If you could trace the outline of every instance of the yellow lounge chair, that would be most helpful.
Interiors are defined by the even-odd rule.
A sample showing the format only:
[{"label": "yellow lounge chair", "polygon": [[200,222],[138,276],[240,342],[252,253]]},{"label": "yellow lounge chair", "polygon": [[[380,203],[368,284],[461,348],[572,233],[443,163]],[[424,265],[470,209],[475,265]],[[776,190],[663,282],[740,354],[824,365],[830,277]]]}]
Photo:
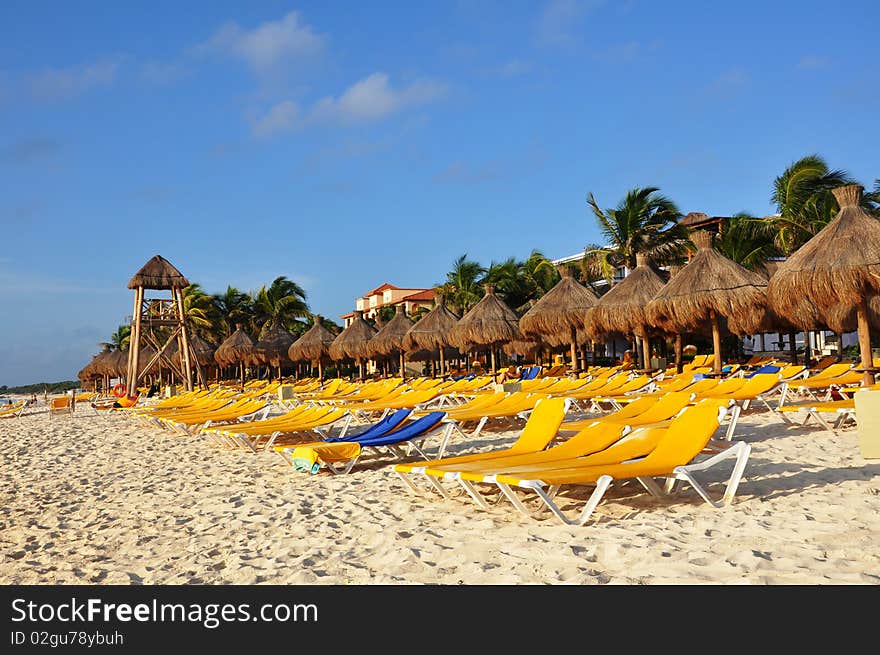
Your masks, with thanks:
[{"label": "yellow lounge chair", "polygon": [[[498,419],[505,419],[512,425],[516,425],[514,418],[526,419],[541,399],[549,398],[546,394],[536,393],[514,392],[494,404],[475,409],[458,411],[458,408],[447,410],[447,416],[443,419],[444,423],[451,423],[453,430],[457,431],[465,438],[475,438],[489,422]],[[463,426],[471,422],[476,422],[476,426],[468,435],[462,430]],[[567,399],[563,399],[567,410],[570,403]]]},{"label": "yellow lounge chair", "polygon": [[350,414],[347,409],[329,406],[307,408],[306,412],[286,421],[269,423],[258,420],[259,425],[239,424],[211,433],[231,447],[244,447],[254,452],[260,452],[270,449],[277,439],[315,430],[322,437],[327,436],[319,431],[320,428],[330,428],[342,421],[342,435],[350,424]]},{"label": "yellow lounge chair", "polygon": [[679,413],[693,401],[693,395],[687,392],[670,392],[660,396],[647,396],[636,400],[620,410],[600,417],[562,423],[560,430],[565,431],[580,430],[598,421],[636,427],[656,424],[670,420]]},{"label": "yellow lounge chair", "polygon": [[410,486],[410,481],[405,478],[405,474],[420,474],[423,469],[429,466],[441,464],[470,462],[497,457],[506,454],[517,454],[541,451],[554,439],[567,409],[567,402],[561,398],[545,398],[538,401],[515,442],[507,448],[489,452],[460,455],[431,461],[429,460],[396,465],[393,470]]},{"label": "yellow lounge chair", "polygon": [[[668,428],[647,428],[633,432],[631,441],[622,440],[605,451],[598,452],[590,464],[579,463],[568,467],[555,466],[521,475],[515,474],[499,474],[487,476],[482,481],[496,484],[503,495],[520,511],[527,515],[533,514],[514,492],[513,487],[534,492],[546,508],[563,523],[583,525],[587,522],[613,480],[638,480],[653,496],[664,493],[653,478],[666,478],[666,493],[672,493],[675,481],[683,481],[691,485],[704,500],[714,507],[722,507],[733,500],[750,454],[750,445],[740,441],[701,462],[697,459],[708,445],[719,425],[726,408],[717,406],[710,400],[689,408],[675,419]],[[721,501],[714,501],[694,474],[713,467],[730,458],[736,458]],[[569,518],[552,499],[561,487],[594,485],[594,491],[577,517]],[[633,449],[640,444],[651,450],[644,456],[635,460],[630,459]],[[622,457],[618,462],[602,461]]]}]

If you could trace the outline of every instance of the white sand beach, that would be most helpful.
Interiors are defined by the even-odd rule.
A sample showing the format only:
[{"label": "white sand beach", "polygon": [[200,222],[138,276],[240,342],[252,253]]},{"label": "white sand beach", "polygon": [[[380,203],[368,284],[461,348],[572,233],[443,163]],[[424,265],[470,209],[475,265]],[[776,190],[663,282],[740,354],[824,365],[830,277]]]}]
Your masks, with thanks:
[{"label": "white sand beach", "polygon": [[[505,502],[486,513],[467,501],[412,496],[386,461],[361,464],[347,476],[309,475],[295,471],[275,455],[222,451],[199,440],[142,427],[122,414],[98,416],[83,403],[74,416],[49,417],[44,408],[20,418],[0,420],[0,584],[253,584],[624,584],[879,584],[880,568],[880,461],[861,458],[855,428],[836,434],[814,428],[790,428],[768,411],[743,414],[735,437],[751,443],[752,454],[734,504],[719,511],[706,504],[689,488],[675,498],[657,500],[630,486],[611,490],[586,527],[568,527],[551,518],[543,521],[523,517]],[[475,443],[453,442],[452,452],[499,447],[510,443],[515,433],[482,434]],[[711,479],[724,480],[727,470],[712,471]]]}]

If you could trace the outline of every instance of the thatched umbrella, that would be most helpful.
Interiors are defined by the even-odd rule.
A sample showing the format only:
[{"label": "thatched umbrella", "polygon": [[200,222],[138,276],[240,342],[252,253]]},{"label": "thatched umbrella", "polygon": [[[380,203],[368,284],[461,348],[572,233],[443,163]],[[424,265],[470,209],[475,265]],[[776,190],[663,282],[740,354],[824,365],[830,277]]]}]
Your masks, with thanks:
[{"label": "thatched umbrella", "polygon": [[215,361],[222,367],[237,365],[240,367],[240,377],[242,385],[244,384],[244,367],[247,360],[253,356],[255,344],[251,337],[245,332],[240,324],[236,324],[236,329],[231,335],[219,345],[214,354]]},{"label": "thatched umbrella", "polygon": [[117,349],[112,352],[105,360],[107,369],[111,377],[124,378],[127,372],[128,356],[128,351]]},{"label": "thatched umbrella", "polygon": [[577,332],[584,324],[585,317],[596,305],[599,299],[593,291],[581,284],[574,278],[570,267],[564,266],[560,268],[561,279],[557,284],[539,299],[535,303],[520,319],[519,326],[526,337],[537,337],[565,338],[571,345],[572,370],[576,373],[578,369],[577,348]]},{"label": "thatched umbrella", "polygon": [[767,281],[759,274],[748,270],[717,252],[712,246],[713,234],[700,229],[691,235],[691,239],[698,248],[692,258],[656,295],[647,306],[645,313],[648,322],[671,331],[694,331],[708,322],[712,330],[715,374],[721,373],[720,319],[726,318],[728,327],[734,334],[754,334],[764,315]]},{"label": "thatched umbrella", "polygon": [[645,369],[650,368],[650,336],[657,332],[656,327],[649,322],[645,314],[645,307],[664,286],[665,282],[652,267],[649,257],[645,254],[639,252],[636,256],[636,266],[630,274],[601,297],[593,310],[589,312],[585,320],[585,326],[588,332],[595,334],[605,334],[615,332],[634,335],[641,340],[643,365]]},{"label": "thatched umbrella", "polygon": [[329,348],[336,337],[323,323],[323,317],[315,314],[313,326],[291,345],[288,350],[288,355],[292,361],[306,361],[317,364],[319,372],[319,379],[323,379],[323,360],[329,357]]},{"label": "thatched umbrella", "polygon": [[812,303],[821,312],[836,309],[842,316],[855,309],[861,359],[861,366],[864,371],[864,384],[872,384],[874,370],[870,345],[869,300],[880,293],[880,222],[866,213],[860,206],[863,189],[860,185],[846,185],[832,190],[840,208],[834,219],[779,266],[770,281],[768,295],[771,307],[782,316],[793,321],[801,314],[805,303]]},{"label": "thatched umbrella", "polygon": [[291,361],[288,355],[288,350],[296,339],[291,333],[278,323],[273,323],[255,344],[254,349],[254,358],[258,365],[274,366],[278,368],[279,380],[281,379],[281,367]]},{"label": "thatched umbrella", "polygon": [[445,364],[448,347],[453,345],[449,339],[449,334],[460,318],[446,306],[444,294],[436,294],[434,307],[410,328],[404,337],[402,344],[403,348],[408,351],[424,350],[429,351],[438,350],[440,373],[442,377],[446,372]]},{"label": "thatched umbrella", "polygon": [[214,355],[218,347],[210,342],[195,334],[190,334],[190,345],[199,364],[203,366],[215,366],[216,362]]},{"label": "thatched umbrella", "polygon": [[474,346],[488,346],[490,350],[492,376],[496,374],[496,363],[495,348],[508,341],[524,340],[519,325],[519,320],[514,311],[495,295],[495,285],[486,283],[484,297],[451,329],[449,336],[451,342],[462,351],[466,348]]},{"label": "thatched umbrella", "polygon": [[409,330],[414,326],[414,322],[406,316],[404,304],[397,304],[394,317],[375,334],[367,345],[370,356],[388,356],[396,352],[399,356],[400,374],[402,377],[405,371],[404,360],[406,350],[403,346],[403,340]]},{"label": "thatched umbrella", "polygon": [[504,344],[502,348],[505,353],[510,356],[515,355],[531,356],[536,357],[545,348],[546,344],[539,339],[531,340],[526,338],[525,340],[511,341]]},{"label": "thatched umbrella", "polygon": [[341,360],[347,358],[354,359],[358,365],[360,378],[364,378],[363,359],[369,357],[368,343],[377,332],[375,328],[365,321],[361,310],[355,310],[353,322],[337,336],[329,347],[329,354],[335,360]]}]

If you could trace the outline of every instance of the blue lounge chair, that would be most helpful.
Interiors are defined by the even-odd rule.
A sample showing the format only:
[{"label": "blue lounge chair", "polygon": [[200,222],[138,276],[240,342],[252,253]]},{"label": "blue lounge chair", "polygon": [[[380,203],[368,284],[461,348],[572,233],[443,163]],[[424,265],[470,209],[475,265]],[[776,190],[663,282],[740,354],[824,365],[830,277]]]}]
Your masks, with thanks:
[{"label": "blue lounge chair", "polygon": [[[398,458],[403,458],[413,449],[422,457],[428,458],[415,441],[429,437],[433,431],[441,425],[446,412],[432,412],[424,416],[385,434],[361,439],[356,441],[338,440],[332,443],[320,442],[277,449],[278,453],[298,470],[317,474],[324,465],[334,474],[348,473],[358,461],[367,448],[377,449],[385,447]],[[441,433],[441,443],[438,450],[440,457],[443,453],[451,430],[447,429]],[[407,452],[402,451],[399,447],[405,444],[409,447]]]},{"label": "blue lounge chair", "polygon": [[325,441],[329,443],[336,442],[346,442],[367,440],[380,437],[386,435],[397,428],[408,418],[412,411],[412,408],[404,408],[392,413],[381,420],[358,433],[354,434],[350,434],[340,437],[334,437],[326,438]]},{"label": "blue lounge chair", "polygon": [[771,373],[776,373],[780,371],[781,367],[773,365],[764,365],[752,372],[743,377],[750,378],[758,374]]}]

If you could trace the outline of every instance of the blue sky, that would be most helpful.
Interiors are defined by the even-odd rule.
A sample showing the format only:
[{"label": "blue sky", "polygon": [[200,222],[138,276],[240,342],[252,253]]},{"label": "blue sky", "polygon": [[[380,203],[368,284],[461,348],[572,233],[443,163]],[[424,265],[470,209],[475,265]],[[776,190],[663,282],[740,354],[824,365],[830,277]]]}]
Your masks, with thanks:
[{"label": "blue sky", "polygon": [[5,0],[0,12],[0,385],[72,378],[131,310],[130,276],[157,252],[212,293],[230,284],[249,291],[284,274],[305,286],[312,309],[333,319],[352,308],[355,297],[386,281],[401,286],[430,286],[443,280],[452,261],[463,252],[485,264],[539,249],[551,258],[571,254],[600,239],[584,199],[591,191],[602,206],[614,206],[632,186],[658,186],[685,212],[767,214],[772,178],[799,157],[816,152],[869,187],[880,174],[875,138],[880,92],[876,83],[878,2],[740,2],[734,3],[573,0],[523,1],[368,2],[50,2]]}]

